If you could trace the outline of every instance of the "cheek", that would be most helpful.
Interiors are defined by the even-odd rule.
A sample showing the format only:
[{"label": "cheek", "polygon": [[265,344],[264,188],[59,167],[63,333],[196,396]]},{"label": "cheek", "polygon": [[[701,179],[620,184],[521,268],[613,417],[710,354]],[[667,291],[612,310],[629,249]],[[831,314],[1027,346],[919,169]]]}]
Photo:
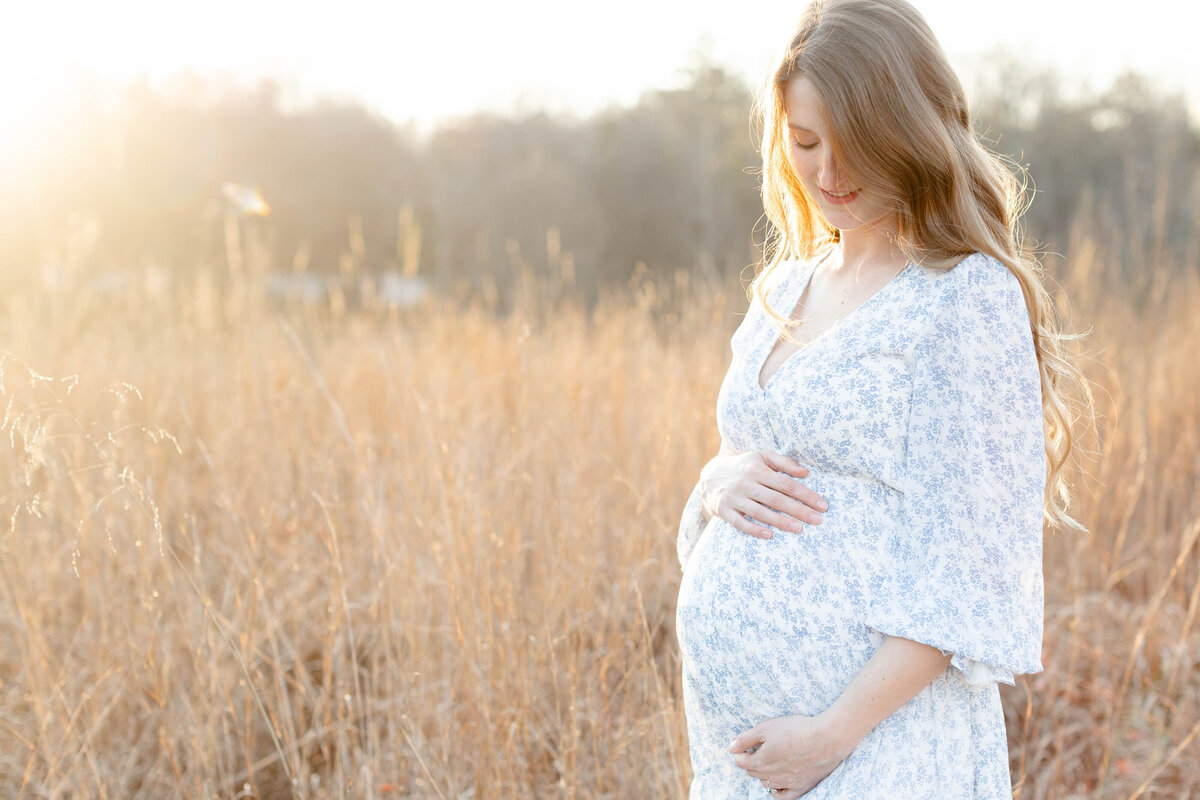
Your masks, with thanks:
[{"label": "cheek", "polygon": [[796,174],[802,181],[809,182],[813,167],[811,157],[807,157],[803,151],[793,147],[789,151],[789,159],[793,169]]}]

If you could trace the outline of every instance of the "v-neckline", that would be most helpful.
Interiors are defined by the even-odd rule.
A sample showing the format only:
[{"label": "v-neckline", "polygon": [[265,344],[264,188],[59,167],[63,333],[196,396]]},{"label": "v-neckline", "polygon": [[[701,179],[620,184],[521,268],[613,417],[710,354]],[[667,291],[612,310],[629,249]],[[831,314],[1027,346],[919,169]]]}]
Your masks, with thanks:
[{"label": "v-neckline", "polygon": [[[829,335],[841,327],[850,319],[873,303],[904,275],[914,263],[910,261],[883,285],[857,306],[838,319],[830,326],[799,347],[780,363],[763,384],[762,379],[762,371],[771,354],[782,339],[778,334],[767,338],[768,345],[758,360],[754,379],[760,391],[765,392],[769,389],[776,376],[797,356],[810,350]],[[797,306],[809,286],[818,266],[828,258],[831,253],[820,259],[810,262],[806,276],[801,280],[793,280],[800,285],[799,293],[787,292],[784,305],[789,308],[789,319],[794,318]],[[774,327],[768,318],[767,323],[769,330],[774,331]]]}]

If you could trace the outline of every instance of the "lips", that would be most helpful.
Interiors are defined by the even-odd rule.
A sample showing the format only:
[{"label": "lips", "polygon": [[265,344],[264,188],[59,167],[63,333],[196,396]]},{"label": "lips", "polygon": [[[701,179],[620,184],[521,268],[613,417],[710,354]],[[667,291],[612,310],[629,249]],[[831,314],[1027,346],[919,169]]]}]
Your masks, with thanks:
[{"label": "lips", "polygon": [[827,201],[836,204],[846,204],[851,202],[857,197],[861,190],[856,190],[845,192],[836,193],[830,192],[822,188],[821,191]]}]

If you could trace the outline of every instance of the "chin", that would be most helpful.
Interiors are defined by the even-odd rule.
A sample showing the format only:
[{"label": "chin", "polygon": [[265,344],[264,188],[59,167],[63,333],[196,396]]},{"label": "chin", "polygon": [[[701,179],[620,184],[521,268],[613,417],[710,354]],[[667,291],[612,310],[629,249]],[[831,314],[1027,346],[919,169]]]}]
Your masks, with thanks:
[{"label": "chin", "polygon": [[854,215],[845,209],[841,208],[828,212],[823,211],[826,221],[831,225],[841,231],[849,231],[859,229],[867,230],[881,227],[885,221],[885,217],[881,216],[872,220],[866,220]]},{"label": "chin", "polygon": [[867,224],[860,220],[843,213],[841,214],[826,214],[826,221],[831,225],[841,231],[849,231],[864,227]]}]

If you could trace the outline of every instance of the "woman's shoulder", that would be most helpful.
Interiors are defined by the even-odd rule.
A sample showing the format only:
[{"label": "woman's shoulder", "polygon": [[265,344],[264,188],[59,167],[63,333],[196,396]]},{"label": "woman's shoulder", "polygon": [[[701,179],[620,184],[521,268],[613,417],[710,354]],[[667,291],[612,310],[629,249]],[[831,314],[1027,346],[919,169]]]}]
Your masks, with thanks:
[{"label": "woman's shoulder", "polygon": [[939,268],[922,267],[921,272],[925,282],[917,293],[920,297],[918,317],[923,320],[924,335],[918,337],[918,350],[937,350],[947,348],[950,341],[979,343],[985,332],[1002,339],[1030,329],[1029,317],[1020,280],[1004,262],[986,253],[974,252],[954,264]]},{"label": "woman's shoulder", "polygon": [[972,300],[986,302],[989,297],[994,300],[1004,297],[1023,297],[1020,282],[1017,277],[1003,261],[987,253],[973,252],[952,263],[934,266],[922,266],[921,270],[927,281],[941,289],[945,299],[960,302]]},{"label": "woman's shoulder", "polygon": [[977,251],[954,258],[942,260],[917,261],[917,266],[926,274],[932,276],[940,276],[945,279],[963,280],[973,273],[994,279],[1002,277],[1003,273],[1011,273],[1008,267],[999,259],[987,253]]}]

